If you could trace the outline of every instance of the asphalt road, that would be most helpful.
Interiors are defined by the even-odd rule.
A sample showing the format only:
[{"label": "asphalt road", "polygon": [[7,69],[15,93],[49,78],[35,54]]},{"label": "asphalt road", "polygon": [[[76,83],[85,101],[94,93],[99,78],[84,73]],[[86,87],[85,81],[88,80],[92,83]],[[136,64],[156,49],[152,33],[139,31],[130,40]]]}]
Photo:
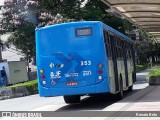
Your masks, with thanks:
[{"label": "asphalt road", "polygon": [[[87,97],[89,96],[82,97],[81,103],[79,104],[69,105],[64,103],[63,97],[51,97],[47,98],[39,97],[39,95],[33,95],[29,96],[17,98],[5,100],[0,101],[0,111],[39,111],[66,111],[85,110],[93,110],[100,111],[104,109],[108,106],[112,104],[117,102],[113,95],[107,95],[92,97]],[[148,86],[147,79],[146,81],[145,77],[147,74],[147,72],[137,73],[137,81],[134,85],[133,90],[134,88],[133,92],[124,94],[126,95],[124,96],[127,97],[144,88]]]}]

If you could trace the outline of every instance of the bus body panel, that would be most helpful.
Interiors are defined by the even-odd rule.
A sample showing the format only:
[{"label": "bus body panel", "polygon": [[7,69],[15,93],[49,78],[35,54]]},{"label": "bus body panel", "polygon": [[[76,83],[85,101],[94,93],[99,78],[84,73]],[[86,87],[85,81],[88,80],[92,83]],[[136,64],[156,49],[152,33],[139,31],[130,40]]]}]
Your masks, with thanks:
[{"label": "bus body panel", "polygon": [[[114,68],[115,62],[107,57],[107,53],[105,45],[104,38],[103,30],[104,28],[112,32],[117,35],[122,37],[129,42],[131,42],[131,39],[110,27],[100,22],[94,21],[88,22],[80,22],[61,24],[36,29],[36,47],[37,65],[38,83],[39,95],[42,96],[79,95],[91,94],[100,93],[114,93],[118,92],[119,88],[119,81],[116,77]],[[122,74],[123,80],[123,88],[125,89],[128,87],[125,81],[126,75],[124,69],[125,69],[123,60],[117,60],[117,75]],[[85,36],[78,36],[76,29],[92,29],[91,35]],[[126,62],[128,63],[129,74],[128,72],[129,83],[130,87],[132,85],[130,73],[131,70],[130,63]],[[99,64],[103,66],[102,68],[98,68]],[[40,70],[43,70],[43,73],[40,73]],[[100,76],[103,79],[99,79]]]},{"label": "bus body panel", "polygon": [[91,94],[102,93],[106,93],[110,92],[110,89],[109,84],[107,78],[104,79],[104,80],[97,84],[88,86],[78,87],[69,87],[65,88],[67,87],[63,88],[64,87],[56,88],[47,88],[41,85],[39,87],[40,96],[42,97],[49,96],[47,97],[52,96],[56,96],[71,95],[80,95]]},{"label": "bus body panel", "polygon": [[[124,57],[127,57],[125,50],[126,48],[125,49],[125,45],[126,44],[122,45],[123,52],[120,54],[122,54],[122,58],[117,58],[120,56],[117,56],[117,52],[119,52],[119,50],[116,50],[117,45],[116,44],[117,41],[125,41],[125,43],[132,43],[132,40],[126,36],[125,36],[119,32],[110,27],[106,25],[103,25],[103,30],[106,30],[108,34],[107,33],[107,38],[111,40],[115,39],[114,40],[115,43],[112,45],[116,46],[114,48],[116,52],[114,52],[115,54],[114,53],[115,58],[111,57],[113,58],[107,58],[108,64],[109,79],[110,87],[110,92],[114,94],[118,92],[119,92],[119,82],[120,76],[121,76],[123,84],[123,90],[127,90],[129,87],[133,85],[133,78],[132,73],[135,71],[134,68],[133,64],[131,63],[134,58],[132,60],[130,59],[126,59],[126,61]],[[116,65],[117,69],[117,76],[115,73],[114,66]],[[116,60],[116,64],[115,65],[115,60],[114,62],[113,59],[117,59]],[[118,82],[117,86],[116,87],[116,82]],[[113,36],[111,39],[110,36]],[[118,77],[116,79],[115,75],[116,76]],[[107,50],[108,52],[108,48],[106,48]],[[127,69],[124,68],[127,67]],[[127,80],[128,81],[128,85],[127,82]],[[106,55],[108,54],[107,52]],[[124,63],[126,62],[127,64]],[[128,78],[128,80],[127,79],[125,78]],[[106,44],[105,42],[104,44]]]},{"label": "bus body panel", "polygon": [[[99,35],[101,30],[102,25],[98,22],[92,22],[88,23],[82,22],[83,23],[78,23],[71,25],[67,24],[45,28],[40,29],[36,31],[37,41],[36,40],[37,50],[37,66],[38,74],[39,86],[42,86],[42,89],[47,91],[48,96],[50,91],[51,96],[63,95],[82,94],[87,94],[105,92],[111,92],[108,84],[108,80],[106,60],[106,56],[104,50],[104,46],[103,41],[99,40],[103,37],[103,34]],[[92,35],[88,36],[76,36],[75,31],[83,28],[92,28]],[[102,74],[98,74],[98,63],[103,65],[102,71],[104,72]],[[42,90],[39,90],[40,96],[45,96],[45,92],[42,92]],[[103,79],[101,81],[97,78],[102,75]],[[43,70],[45,72],[43,74],[39,73],[40,70]],[[44,79],[46,81],[45,86],[43,83]],[[41,78],[44,74],[45,78],[43,79]],[[101,86],[100,89],[96,86]],[[41,87],[38,88],[41,89]]]}]

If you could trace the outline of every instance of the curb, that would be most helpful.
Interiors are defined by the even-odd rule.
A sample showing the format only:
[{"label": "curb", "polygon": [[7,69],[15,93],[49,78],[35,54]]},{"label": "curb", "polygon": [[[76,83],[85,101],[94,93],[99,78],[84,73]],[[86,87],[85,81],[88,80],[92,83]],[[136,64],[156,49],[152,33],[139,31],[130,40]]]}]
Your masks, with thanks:
[{"label": "curb", "polygon": [[26,96],[36,94],[38,93],[37,86],[38,85],[33,85],[31,90],[30,88],[29,90],[30,86],[29,88],[26,86],[20,86],[9,88],[4,88],[0,89],[0,100],[2,100],[14,98]]}]

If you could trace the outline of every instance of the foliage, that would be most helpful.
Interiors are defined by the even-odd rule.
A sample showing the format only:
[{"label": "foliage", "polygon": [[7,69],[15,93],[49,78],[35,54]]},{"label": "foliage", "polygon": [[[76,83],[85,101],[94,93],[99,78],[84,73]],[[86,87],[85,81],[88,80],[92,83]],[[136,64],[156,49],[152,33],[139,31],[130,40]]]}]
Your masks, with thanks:
[{"label": "foliage", "polygon": [[77,19],[78,19],[79,14],[81,7],[81,6],[84,1],[85,0],[47,0],[49,1],[43,0],[38,0],[39,5],[38,10],[39,11],[41,12],[39,13],[43,12],[50,13],[52,15],[57,15],[58,13],[63,14],[61,15],[68,18]]},{"label": "foliage", "polygon": [[93,20],[100,21],[110,26],[111,26],[117,30],[123,33],[125,33],[125,30],[123,26],[124,26],[124,22],[123,19],[120,18],[105,11],[109,8],[107,5],[106,5],[100,0],[91,0],[87,2],[85,6],[85,7],[82,8],[83,15],[82,13],[81,15],[81,19],[88,20]]},{"label": "foliage", "polygon": [[137,65],[136,66],[136,72],[138,72],[142,71],[146,69],[146,66],[144,65],[139,65],[141,64]]},{"label": "foliage", "polygon": [[138,41],[133,42],[135,43],[135,48],[137,52],[138,57],[141,61],[141,63],[144,63],[149,62],[148,60],[150,56],[151,58],[152,56],[153,60],[152,62],[156,62],[154,60],[155,56],[159,56],[160,54],[159,50],[160,48],[158,42],[157,44],[155,38],[142,29],[139,29],[140,35],[140,40]]},{"label": "foliage", "polygon": [[[118,17],[113,14],[108,13],[107,10],[109,7],[106,5],[100,0],[57,0],[53,2],[53,0],[50,1],[40,0],[38,1],[39,5],[38,11],[43,11],[41,13],[42,17],[44,13],[43,12],[48,15],[44,15],[47,16],[52,16],[52,19],[54,18],[53,15],[54,16],[58,13],[64,17],[70,19],[74,21],[79,21],[83,20],[90,21],[100,21],[112,27],[125,34],[129,33],[133,28],[131,23],[128,22],[128,21]],[[43,24],[39,26],[42,26],[47,23],[45,21],[45,20],[40,19],[39,22],[43,23]],[[49,22],[52,24],[54,24],[54,20]],[[63,22],[64,21],[60,19],[60,21],[61,21]],[[51,8],[55,8],[56,9],[51,9]],[[44,16],[43,19],[45,19]]]},{"label": "foliage", "polygon": [[16,29],[15,32],[11,35],[6,43],[7,44],[12,44],[16,46],[16,48],[21,50],[23,54],[24,53],[26,55],[35,56],[35,38],[34,40],[35,33],[34,31],[35,27],[31,24],[27,24],[22,27],[19,27],[19,29]]},{"label": "foliage", "polygon": [[23,83],[20,83],[9,86],[8,87],[12,88],[13,87],[24,86],[37,85],[38,83],[38,81],[37,80],[33,80],[31,81],[27,81]]},{"label": "foliage", "polygon": [[15,0],[17,1],[9,0],[5,0],[4,5],[1,10],[2,10],[2,14],[3,18],[1,22],[2,22],[2,27],[5,31],[6,32],[11,31],[11,32],[24,25],[30,22],[31,23],[36,24],[36,21],[33,21],[34,18],[30,18],[33,17],[34,13],[34,12],[30,10],[27,6],[27,1],[25,0]]},{"label": "foliage", "polygon": [[33,80],[31,81],[27,81],[23,83],[20,83],[9,86],[5,87],[1,87],[0,89],[9,88],[11,88],[13,92],[15,92],[17,87],[24,86],[25,86],[29,93],[29,95],[36,94],[38,93],[38,81],[37,80]]},{"label": "foliage", "polygon": [[[35,28],[50,25],[72,21],[79,21],[83,20],[92,21],[100,21],[106,24],[127,35],[130,35],[132,30],[136,28],[127,20],[123,19],[115,13],[110,12],[107,5],[106,5],[100,0],[46,0],[10,0],[5,0],[5,4],[2,8],[3,14],[3,20],[1,20],[2,28],[5,32],[9,31],[13,31],[14,33],[9,39],[7,43],[8,44],[13,44],[17,47],[16,48],[21,50],[21,52],[31,57],[36,54],[35,53],[35,38],[33,33]],[[158,47],[155,43],[155,39],[150,35],[146,33],[143,29],[139,28],[140,34],[140,35],[144,37],[139,41],[136,41],[135,44],[137,50],[138,56],[142,61],[142,62],[146,62],[148,56],[153,54],[154,51],[158,54],[160,53],[159,52],[157,48]],[[28,39],[28,37],[29,33],[30,35]],[[31,27],[31,29],[27,28]],[[26,31],[27,29],[27,33],[25,33]]]},{"label": "foliage", "polygon": [[26,85],[26,87],[30,95],[37,94],[38,92],[38,85],[36,84],[32,84],[34,85]]},{"label": "foliage", "polygon": [[[36,1],[16,0],[18,1],[6,0],[5,3],[6,4],[2,7],[3,19],[1,22],[2,26],[2,29],[6,30],[3,32],[8,32],[12,31],[15,32],[11,35],[6,43],[7,46],[9,47],[13,45],[17,47],[16,48],[26,55],[27,59],[33,56],[35,56],[35,30],[36,26],[40,27],[53,24],[61,23],[67,21],[72,21],[65,18],[61,15],[60,14],[52,15],[50,12],[46,11],[48,12],[43,11],[43,4],[41,7]],[[42,0],[40,3],[43,2]],[[42,8],[41,9],[41,10],[38,9]]]},{"label": "foliage", "polygon": [[34,32],[35,26],[37,23],[37,21],[35,17],[36,15],[35,8],[34,10],[33,5],[36,7],[37,5],[36,1],[32,6],[29,3],[31,2],[24,0],[5,0],[4,6],[2,8],[2,14],[3,18],[1,22],[2,22],[2,27],[5,31],[3,32],[14,32],[9,38],[7,42],[6,40],[6,45],[9,47],[13,45],[24,54],[27,56],[31,56],[29,57],[35,56],[35,36],[34,38],[35,33]]},{"label": "foliage", "polygon": [[150,79],[152,77],[160,77],[160,69],[156,69],[158,70],[154,70],[150,72],[147,76],[147,79]]}]

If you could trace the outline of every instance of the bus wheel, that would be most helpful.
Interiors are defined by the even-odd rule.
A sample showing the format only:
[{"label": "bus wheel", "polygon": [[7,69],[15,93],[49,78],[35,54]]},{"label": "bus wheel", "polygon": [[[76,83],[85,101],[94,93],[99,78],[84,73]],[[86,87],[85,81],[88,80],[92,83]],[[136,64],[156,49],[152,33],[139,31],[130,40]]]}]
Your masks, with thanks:
[{"label": "bus wheel", "polygon": [[123,83],[121,75],[120,78],[120,83],[119,87],[120,85],[120,90],[117,94],[117,99],[119,100],[123,99],[124,94],[123,93]]},{"label": "bus wheel", "polygon": [[64,97],[64,101],[68,104],[80,103],[80,95],[71,95],[69,96],[62,96]]},{"label": "bus wheel", "polygon": [[134,84],[136,81],[136,73],[134,72],[132,72],[132,80]]}]

